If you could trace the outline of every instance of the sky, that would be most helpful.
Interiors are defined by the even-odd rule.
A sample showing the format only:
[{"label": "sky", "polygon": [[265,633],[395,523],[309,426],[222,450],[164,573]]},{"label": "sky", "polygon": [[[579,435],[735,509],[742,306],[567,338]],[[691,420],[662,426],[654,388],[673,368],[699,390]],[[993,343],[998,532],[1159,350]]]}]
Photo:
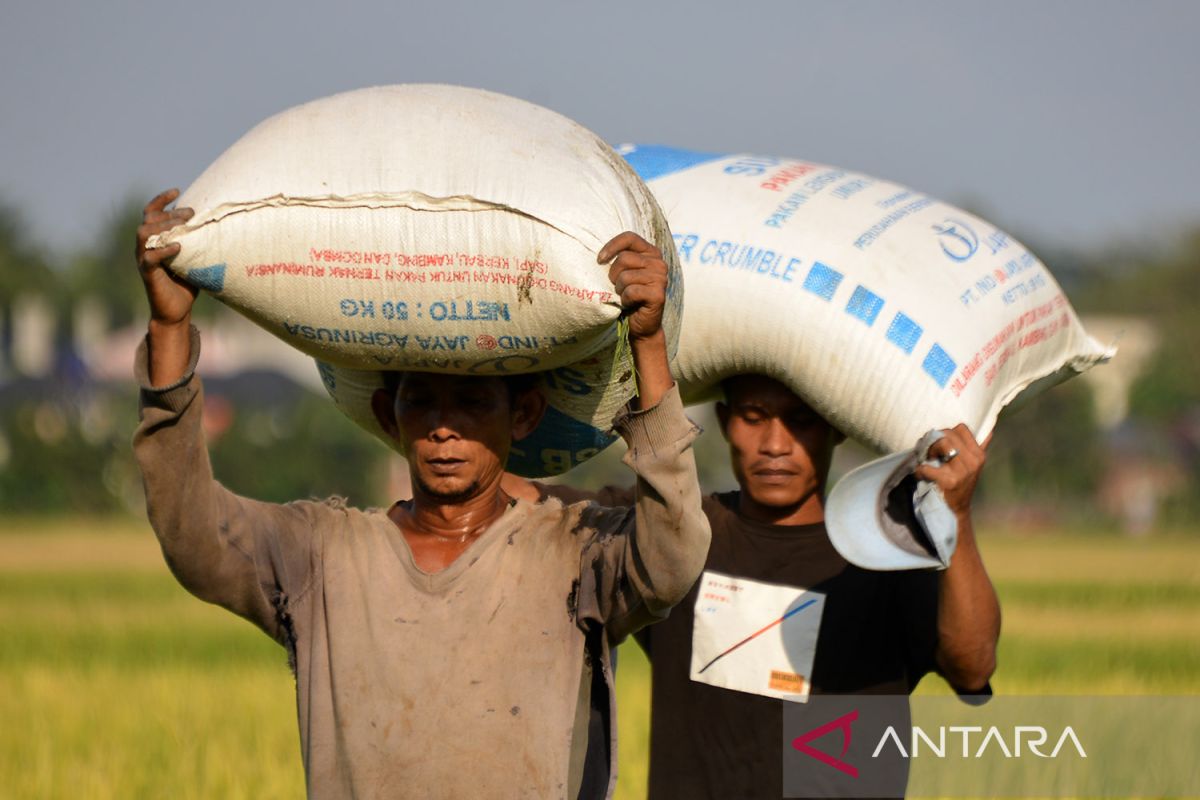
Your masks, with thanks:
[{"label": "sky", "polygon": [[611,142],[657,143],[713,152],[746,152],[800,158],[866,172],[969,207],[1018,236],[1050,246],[1096,252],[1118,241],[1167,239],[1200,220],[1200,101],[1200,3],[1183,0],[997,0],[991,3],[942,0],[719,2],[710,0],[437,2],[374,1],[313,4],[272,0],[161,3],[40,0],[6,4],[0,18],[0,202],[17,208],[34,241],[61,255],[84,248],[130,197],[147,198],[161,187],[187,185],[228,146],[263,118],[310,99],[369,85],[428,81],[476,86],[524,98],[570,116]]}]

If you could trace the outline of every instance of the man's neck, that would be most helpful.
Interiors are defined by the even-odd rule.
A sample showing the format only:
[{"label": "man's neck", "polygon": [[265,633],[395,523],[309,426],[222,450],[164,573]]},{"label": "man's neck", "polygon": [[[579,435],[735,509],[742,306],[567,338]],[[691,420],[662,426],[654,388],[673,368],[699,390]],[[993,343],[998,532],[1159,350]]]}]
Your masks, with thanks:
[{"label": "man's neck", "polygon": [[743,489],[738,496],[738,512],[740,516],[755,522],[772,525],[785,526],[798,526],[824,523],[824,497],[819,493],[814,493],[797,504],[780,507],[763,505],[757,502]]},{"label": "man's neck", "polygon": [[500,489],[500,485],[497,481],[485,489],[465,498],[448,499],[427,494],[418,487],[414,487],[414,495],[411,505],[397,522],[408,533],[433,536],[442,539],[473,539],[486,530],[503,515],[511,499]]}]

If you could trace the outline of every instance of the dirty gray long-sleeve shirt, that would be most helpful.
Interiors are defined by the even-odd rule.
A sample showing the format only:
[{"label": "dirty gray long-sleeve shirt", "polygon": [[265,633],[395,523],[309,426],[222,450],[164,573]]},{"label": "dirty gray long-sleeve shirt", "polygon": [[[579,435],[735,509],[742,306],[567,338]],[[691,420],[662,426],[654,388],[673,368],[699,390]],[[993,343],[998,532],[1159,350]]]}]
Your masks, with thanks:
[{"label": "dirty gray long-sleeve shirt", "polygon": [[[188,590],[253,622],[287,648],[295,673],[302,756],[310,798],[577,797],[583,778],[592,692],[599,686],[612,715],[608,645],[665,614],[688,591],[703,567],[710,534],[701,504],[691,444],[698,431],[685,417],[676,389],[654,408],[620,417],[615,425],[630,446],[625,461],[639,477],[635,508],[609,509],[590,504],[516,502],[451,565],[433,575],[420,569],[399,529],[382,510],[358,510],[333,502],[265,503],[237,496],[214,481],[201,429],[202,387],[193,373],[200,340],[193,332],[191,370],[177,385],[149,389],[144,345],[138,357],[142,418],[133,443],[146,488],[148,513],[171,571]],[[615,784],[613,723],[602,751],[609,762],[594,796],[610,795]]]}]

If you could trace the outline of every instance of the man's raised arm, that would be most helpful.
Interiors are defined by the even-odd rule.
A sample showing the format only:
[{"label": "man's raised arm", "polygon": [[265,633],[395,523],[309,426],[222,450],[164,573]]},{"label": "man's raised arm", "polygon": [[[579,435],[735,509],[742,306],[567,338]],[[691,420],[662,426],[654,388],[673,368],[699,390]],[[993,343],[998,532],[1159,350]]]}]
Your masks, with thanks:
[{"label": "man's raised arm", "polygon": [[202,599],[221,605],[254,622],[277,640],[282,638],[277,616],[280,603],[306,588],[313,574],[311,548],[313,504],[275,505],[248,500],[229,492],[214,480],[201,429],[202,389],[194,373],[199,354],[199,334],[191,325],[191,310],[198,290],[164,269],[164,263],[179,252],[179,244],[147,250],[147,239],[191,219],[191,209],[166,209],[179,193],[174,189],[156,196],[145,208],[143,225],[138,229],[136,255],[151,311],[146,339],[137,356],[135,371],[140,387],[140,422],[134,437],[134,451],[143,476],[148,515],[172,572],[184,587]]},{"label": "man's raised arm", "polygon": [[989,680],[995,669],[1001,616],[998,598],[984,566],[975,540],[971,510],[973,493],[986,459],[985,448],[980,446],[967,426],[961,425],[945,431],[945,436],[931,447],[931,454],[940,458],[941,466],[923,465],[916,470],[916,477],[937,483],[958,522],[958,543],[949,567],[939,575],[937,624],[938,640],[935,656],[938,670],[960,695],[988,691]]},{"label": "man's raised arm", "polygon": [[665,335],[661,326],[669,272],[658,250],[636,234],[625,232],[608,243],[597,257],[603,263],[611,260],[610,275],[626,314],[639,394],[628,412],[616,419],[615,427],[629,445],[624,461],[637,475],[636,498],[633,515],[595,514],[597,532],[582,556],[579,619],[595,619],[607,625],[610,640],[617,641],[646,624],[662,617],[687,594],[703,568],[710,539],[709,525],[703,512],[692,443],[700,431],[684,414],[680,397],[670,372]]}]

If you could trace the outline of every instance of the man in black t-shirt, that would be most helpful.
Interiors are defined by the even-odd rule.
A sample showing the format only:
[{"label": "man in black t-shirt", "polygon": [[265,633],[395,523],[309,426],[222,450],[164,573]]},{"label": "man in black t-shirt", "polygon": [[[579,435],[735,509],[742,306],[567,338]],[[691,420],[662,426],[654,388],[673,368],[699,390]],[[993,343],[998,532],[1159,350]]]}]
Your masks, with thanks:
[{"label": "man in black t-shirt", "polygon": [[[799,700],[810,694],[909,694],[926,672],[939,672],[960,695],[988,694],[999,630],[999,604],[976,547],[970,512],[972,494],[984,461],[984,452],[964,425],[947,431],[929,453],[945,463],[918,467],[917,477],[937,483],[958,523],[958,546],[947,570],[869,571],[847,563],[832,545],[824,525],[825,487],[833,452],[844,437],[781,383],[762,376],[740,376],[725,382],[726,401],[716,406],[740,490],[707,498],[704,507],[713,531],[704,574],[668,619],[641,631],[637,638],[653,664],[649,797],[655,800],[682,798],[781,798],[782,760],[780,749],[784,696]],[[564,486],[533,485],[542,497],[552,495],[569,502],[587,497],[605,505],[622,502],[622,490],[608,489],[590,495]],[[788,608],[781,619],[773,610],[764,617],[764,609]],[[532,491],[513,484],[509,493]],[[764,670],[764,665],[778,663],[785,668]]]}]

